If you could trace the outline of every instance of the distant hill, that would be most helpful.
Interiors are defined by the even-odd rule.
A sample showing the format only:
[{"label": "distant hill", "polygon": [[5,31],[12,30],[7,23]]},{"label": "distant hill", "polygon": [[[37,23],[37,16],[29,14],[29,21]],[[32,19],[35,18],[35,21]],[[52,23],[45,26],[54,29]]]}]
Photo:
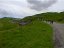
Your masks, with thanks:
[{"label": "distant hill", "polygon": [[58,12],[48,12],[46,13],[37,14],[35,15],[26,17],[22,19],[23,21],[34,20],[52,20],[56,22],[64,22],[64,12],[56,13]]}]

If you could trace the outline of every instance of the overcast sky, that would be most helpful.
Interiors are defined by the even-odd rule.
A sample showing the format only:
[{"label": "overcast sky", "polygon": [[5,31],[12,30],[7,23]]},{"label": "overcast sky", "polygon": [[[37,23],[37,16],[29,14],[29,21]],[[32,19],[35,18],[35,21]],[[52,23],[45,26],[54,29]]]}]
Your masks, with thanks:
[{"label": "overcast sky", "polygon": [[48,11],[57,12],[64,11],[64,0],[0,0],[0,17],[9,17],[22,18],[26,16],[30,16],[34,14],[45,12],[50,12]]}]

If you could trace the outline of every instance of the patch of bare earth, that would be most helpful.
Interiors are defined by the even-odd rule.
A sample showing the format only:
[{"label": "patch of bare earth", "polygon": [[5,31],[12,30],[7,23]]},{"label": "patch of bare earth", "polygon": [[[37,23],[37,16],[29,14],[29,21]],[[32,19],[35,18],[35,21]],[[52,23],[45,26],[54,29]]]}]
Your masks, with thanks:
[{"label": "patch of bare earth", "polygon": [[64,48],[64,24],[55,23],[55,21],[52,25],[54,32],[53,36],[54,44],[54,48]]}]

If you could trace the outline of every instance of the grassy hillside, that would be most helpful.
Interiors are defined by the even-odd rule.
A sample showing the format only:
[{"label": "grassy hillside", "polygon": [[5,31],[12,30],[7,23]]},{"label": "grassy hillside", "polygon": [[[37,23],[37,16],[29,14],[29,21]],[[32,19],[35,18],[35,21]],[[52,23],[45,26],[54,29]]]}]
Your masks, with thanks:
[{"label": "grassy hillside", "polygon": [[16,28],[18,25],[14,23],[14,25],[12,20],[14,19],[10,18],[1,18],[0,21],[0,31],[7,30],[14,28]]},{"label": "grassy hillside", "polygon": [[[0,48],[53,48],[53,39],[52,41],[53,35],[53,31],[51,26],[43,22],[43,20],[46,21],[47,20],[51,20],[56,22],[60,22],[64,23],[64,12],[56,13],[58,12],[50,12],[46,13],[43,13],[31,16],[26,17],[20,20],[21,19],[9,18],[4,17],[6,18],[0,18]],[[29,24],[23,26],[18,24],[22,22],[29,22]]]},{"label": "grassy hillside", "polygon": [[51,27],[49,27],[51,26],[47,24],[37,20],[33,20],[30,24],[23,26],[16,24],[18,23],[13,23],[12,20],[14,19],[2,18],[4,19],[0,19],[0,48],[53,48],[53,43],[52,38],[53,32]]},{"label": "grassy hillside", "polygon": [[46,12],[48,13],[43,13],[34,15],[32,16],[26,17],[22,20],[28,21],[29,20],[41,20],[39,21],[47,20],[51,20],[55,22],[59,22],[64,23],[64,12],[56,13],[58,12]]}]

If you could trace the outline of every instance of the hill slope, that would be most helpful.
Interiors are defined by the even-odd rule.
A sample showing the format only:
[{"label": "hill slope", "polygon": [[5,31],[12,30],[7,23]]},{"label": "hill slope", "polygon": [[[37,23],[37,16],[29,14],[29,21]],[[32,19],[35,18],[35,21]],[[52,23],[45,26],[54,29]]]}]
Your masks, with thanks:
[{"label": "hill slope", "polygon": [[[0,29],[0,48],[53,48],[53,41],[52,40],[53,31],[52,31],[52,28],[50,27],[51,26],[45,23],[43,23],[44,22],[38,21],[38,20],[33,21],[32,23],[30,23],[30,24],[23,26],[17,24],[16,23],[14,24],[14,23],[10,23],[9,21],[11,20],[6,19],[4,20],[2,19],[2,20],[0,20],[1,21],[0,24],[5,24],[1,27],[2,28],[2,30]],[[5,21],[4,23],[3,21]],[[3,23],[2,22],[3,22]],[[0,25],[1,26],[1,25]],[[9,28],[9,29],[8,28]]]}]

